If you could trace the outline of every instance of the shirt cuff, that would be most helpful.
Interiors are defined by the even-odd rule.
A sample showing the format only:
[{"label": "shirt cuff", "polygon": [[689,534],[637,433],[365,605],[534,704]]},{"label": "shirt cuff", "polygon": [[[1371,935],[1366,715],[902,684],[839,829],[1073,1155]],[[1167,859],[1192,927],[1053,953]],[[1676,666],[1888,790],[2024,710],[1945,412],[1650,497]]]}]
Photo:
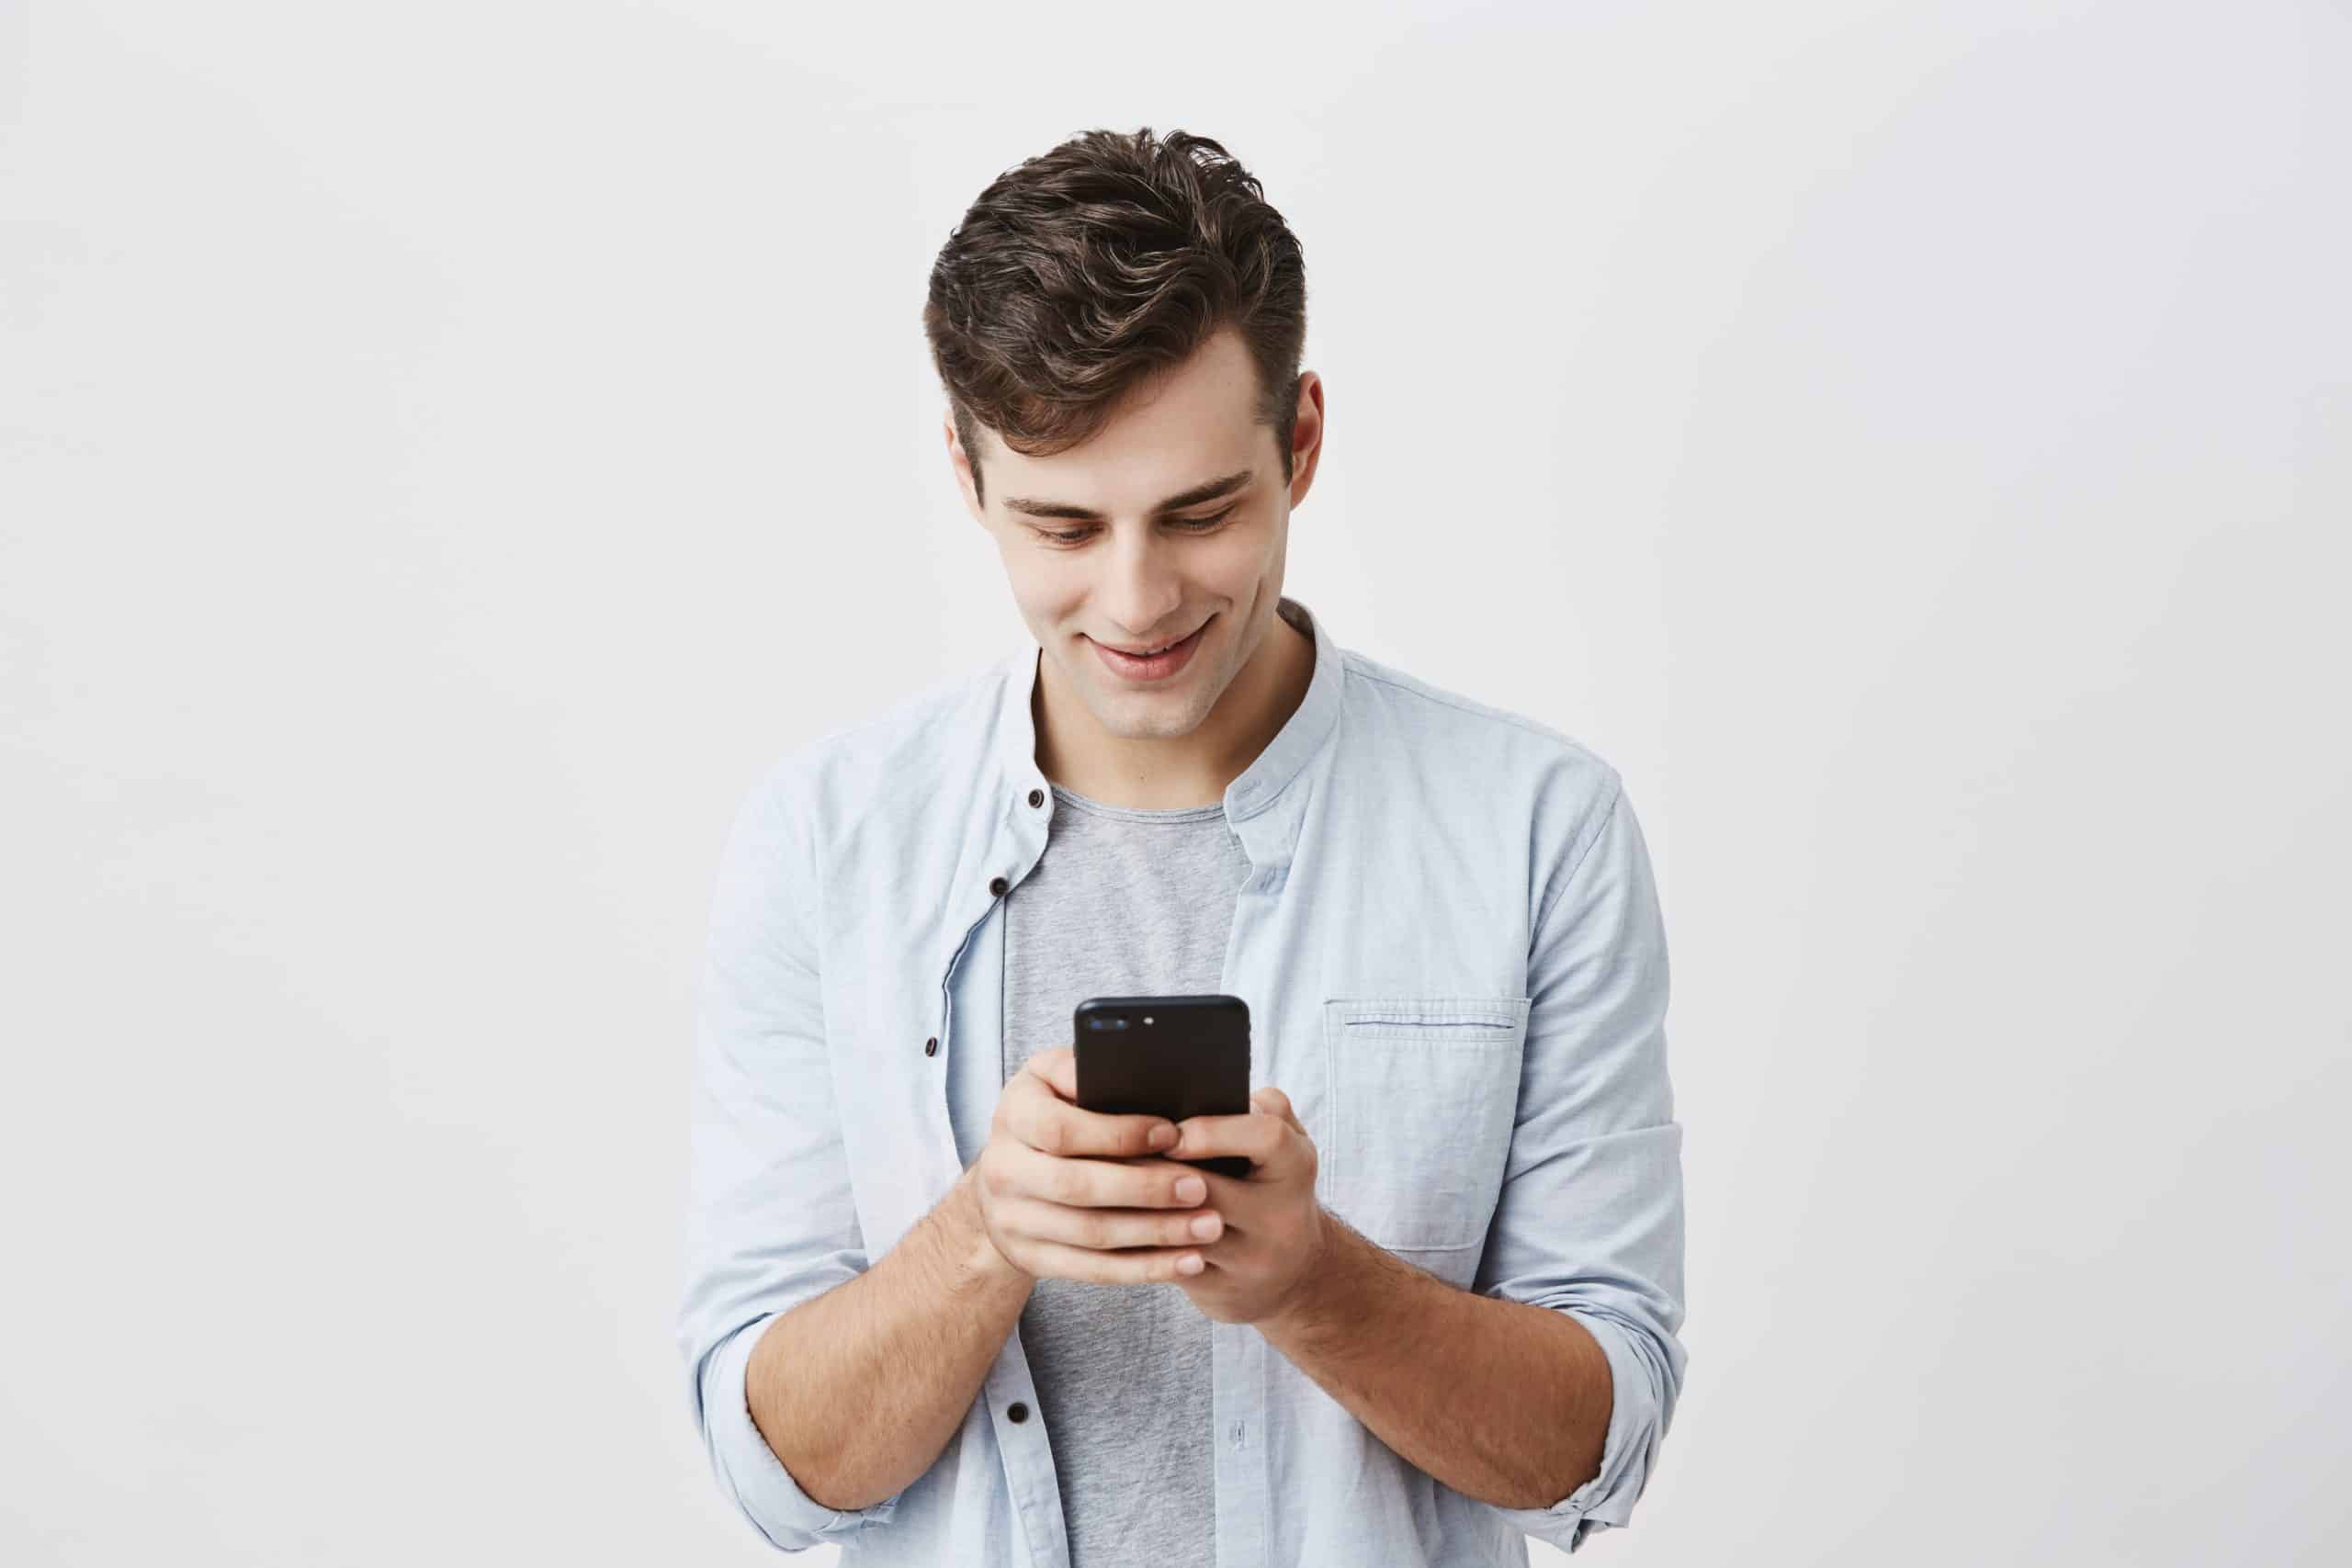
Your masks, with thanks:
[{"label": "shirt cuff", "polygon": [[812,1499],[772,1450],[751,1416],[746,1392],[746,1373],[752,1350],[775,1314],[767,1314],[734,1333],[707,1360],[703,1391],[707,1438],[714,1468],[724,1490],[756,1528],[778,1549],[792,1551],[842,1539],[870,1525],[888,1523],[903,1492],[862,1509],[841,1511]]},{"label": "shirt cuff", "polygon": [[1657,1409],[1648,1371],[1635,1354],[1622,1325],[1566,1306],[1559,1309],[1589,1331],[1605,1353],[1612,1380],[1611,1408],[1600,1469],[1594,1476],[1560,1501],[1543,1508],[1508,1508],[1489,1504],[1496,1513],[1523,1532],[1572,1553],[1599,1528],[1624,1526],[1645,1483],[1656,1441]]}]

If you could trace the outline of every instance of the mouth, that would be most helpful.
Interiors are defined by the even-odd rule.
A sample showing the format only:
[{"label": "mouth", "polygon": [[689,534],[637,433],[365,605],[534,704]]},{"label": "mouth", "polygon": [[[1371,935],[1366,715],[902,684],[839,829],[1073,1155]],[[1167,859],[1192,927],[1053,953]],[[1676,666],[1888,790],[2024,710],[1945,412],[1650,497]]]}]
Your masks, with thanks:
[{"label": "mouth", "polygon": [[1208,626],[1214,622],[1214,616],[1182,638],[1154,650],[1130,652],[1088,638],[1108,667],[1127,681],[1147,682],[1167,679],[1182,669],[1199,645]]}]

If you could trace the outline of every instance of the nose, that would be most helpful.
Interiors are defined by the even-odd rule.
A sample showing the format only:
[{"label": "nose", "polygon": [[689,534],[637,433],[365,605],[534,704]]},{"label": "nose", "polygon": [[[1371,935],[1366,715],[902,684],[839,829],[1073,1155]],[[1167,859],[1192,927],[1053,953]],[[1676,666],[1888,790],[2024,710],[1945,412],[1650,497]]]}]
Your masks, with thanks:
[{"label": "nose", "polygon": [[1115,532],[1106,559],[1106,579],[1097,586],[1098,602],[1107,623],[1106,633],[1122,642],[1139,643],[1171,628],[1171,620],[1182,604],[1182,586],[1155,530],[1147,527],[1120,536]]}]

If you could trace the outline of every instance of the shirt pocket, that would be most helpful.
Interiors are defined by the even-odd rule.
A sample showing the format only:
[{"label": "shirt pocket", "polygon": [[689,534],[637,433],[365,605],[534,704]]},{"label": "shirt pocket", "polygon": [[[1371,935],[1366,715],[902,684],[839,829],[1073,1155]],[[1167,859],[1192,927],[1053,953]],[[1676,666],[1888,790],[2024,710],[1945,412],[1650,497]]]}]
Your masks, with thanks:
[{"label": "shirt pocket", "polygon": [[1325,1001],[1324,1027],[1332,1113],[1328,1141],[1317,1153],[1331,1209],[1371,1241],[1395,1251],[1447,1251],[1480,1245],[1494,1211],[1513,1132],[1529,998],[1507,997],[1416,996],[1338,998]]}]

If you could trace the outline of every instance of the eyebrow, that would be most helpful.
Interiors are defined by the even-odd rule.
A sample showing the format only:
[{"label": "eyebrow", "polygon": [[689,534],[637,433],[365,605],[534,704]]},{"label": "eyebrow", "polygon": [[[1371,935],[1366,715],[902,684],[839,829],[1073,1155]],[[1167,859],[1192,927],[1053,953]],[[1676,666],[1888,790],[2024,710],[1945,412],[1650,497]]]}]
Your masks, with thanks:
[{"label": "eyebrow", "polygon": [[[1151,516],[1162,516],[1227,495],[1252,481],[1254,470],[1245,468],[1203,482],[1164,499],[1151,511]],[[1104,513],[1080,505],[1020,497],[1008,497],[1002,502],[1007,510],[1038,517],[1105,522]]]}]

